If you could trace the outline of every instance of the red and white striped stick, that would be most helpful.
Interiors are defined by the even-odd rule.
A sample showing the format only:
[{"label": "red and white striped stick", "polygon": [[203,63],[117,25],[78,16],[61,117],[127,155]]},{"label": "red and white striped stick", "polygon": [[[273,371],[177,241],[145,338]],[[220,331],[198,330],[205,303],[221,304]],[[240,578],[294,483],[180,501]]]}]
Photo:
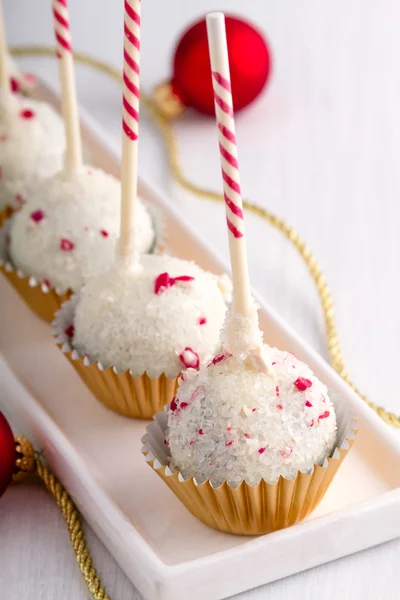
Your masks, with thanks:
[{"label": "red and white striped stick", "polygon": [[125,261],[130,256],[134,246],[134,230],[137,201],[138,155],[139,98],[140,48],[140,16],[141,0],[125,0],[124,23],[124,52],[123,75],[123,104],[122,131],[121,207],[120,243],[119,247],[120,257]]},{"label": "red and white striped stick", "polygon": [[78,107],[75,79],[69,20],[68,4],[67,0],[53,0],[52,4],[53,8],[55,35],[57,46],[57,56],[59,60],[59,72],[61,84],[62,96],[62,103],[64,119],[66,139],[66,146],[65,167],[70,171],[78,169],[82,166],[82,149]]},{"label": "red and white striped stick", "polygon": [[254,305],[251,297],[244,229],[243,207],[241,192],[237,149],[229,67],[229,61],[225,25],[225,18],[223,13],[212,13],[207,16],[207,28],[214,94],[216,117],[218,130],[221,164],[229,242],[233,289],[233,306],[235,311],[245,317],[250,317],[254,309]]}]

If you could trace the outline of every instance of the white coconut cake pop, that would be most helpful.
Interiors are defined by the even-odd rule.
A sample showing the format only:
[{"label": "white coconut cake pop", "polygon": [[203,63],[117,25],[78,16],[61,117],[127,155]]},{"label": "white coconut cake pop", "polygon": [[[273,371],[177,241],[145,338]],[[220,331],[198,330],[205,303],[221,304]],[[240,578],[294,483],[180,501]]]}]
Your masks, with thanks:
[{"label": "white coconut cake pop", "polygon": [[119,371],[130,370],[135,377],[146,372],[153,379],[164,373],[172,378],[186,367],[198,368],[201,362],[213,356],[219,347],[219,330],[223,322],[226,310],[224,294],[224,279],[203,270],[194,263],[165,255],[143,255],[134,271],[118,264],[108,272],[88,282],[80,292],[74,322],[72,345],[82,354],[86,354],[91,361],[99,361],[103,367],[114,366]]},{"label": "white coconut cake pop", "polygon": [[[119,233],[120,209],[120,183],[116,178],[92,167],[83,167],[71,174],[62,171],[38,185],[29,201],[13,218],[10,233],[11,238],[9,252],[13,264],[24,272],[64,292],[68,289],[79,290],[85,281],[107,270],[114,260],[116,243]],[[137,215],[136,248],[138,252],[152,251],[155,235],[152,218],[143,203],[139,201]]]},{"label": "white coconut cake pop", "polygon": [[264,345],[262,351],[266,372],[258,369],[257,353],[245,349],[257,347],[258,339],[253,324],[239,315],[229,314],[222,338],[224,351],[199,371],[189,370],[182,373],[177,394],[171,403],[168,415],[168,429],[166,442],[170,448],[172,469],[180,471],[185,478],[194,477],[199,484],[209,479],[215,487],[226,481],[234,487],[244,480],[254,486],[262,479],[273,485],[281,475],[292,480],[298,471],[307,472],[316,464],[321,464],[332,451],[336,437],[336,414],[325,385],[318,380],[309,367],[292,354]]},{"label": "white coconut cake pop", "polygon": [[7,207],[17,208],[29,199],[37,183],[55,173],[62,167],[65,148],[65,137],[63,124],[61,118],[47,103],[13,97],[10,112],[3,102],[0,110],[4,118],[0,122],[0,211]]}]

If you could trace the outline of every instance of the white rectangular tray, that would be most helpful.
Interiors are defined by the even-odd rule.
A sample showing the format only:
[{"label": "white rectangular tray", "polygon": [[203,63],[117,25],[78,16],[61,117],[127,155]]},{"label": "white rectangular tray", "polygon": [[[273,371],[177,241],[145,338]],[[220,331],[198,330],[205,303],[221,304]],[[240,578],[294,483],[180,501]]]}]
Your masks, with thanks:
[{"label": "white rectangular tray", "polygon": [[[400,536],[400,442],[393,433],[348,387],[316,353],[293,332],[262,299],[257,298],[261,306],[260,321],[268,343],[291,351],[307,362],[325,383],[339,392],[355,409],[359,418],[360,432],[353,449],[318,509],[305,522],[282,531],[256,538],[233,536],[216,532],[196,520],[179,502],[168,488],[146,464],[140,450],[145,423],[124,418],[109,411],[95,400],[53,342],[50,327],[32,314],[5,280],[0,278],[0,348],[6,361],[0,361],[1,407],[31,435],[93,529],[146,600],[217,600],[295,573]],[[171,250],[180,257],[195,260],[203,267],[216,272],[226,272],[226,267],[209,247],[200,240],[165,197],[149,183],[141,180],[140,191],[143,197],[161,207],[167,216]],[[113,154],[100,143],[97,135],[86,126],[84,136],[94,163],[118,174],[118,162]]]}]

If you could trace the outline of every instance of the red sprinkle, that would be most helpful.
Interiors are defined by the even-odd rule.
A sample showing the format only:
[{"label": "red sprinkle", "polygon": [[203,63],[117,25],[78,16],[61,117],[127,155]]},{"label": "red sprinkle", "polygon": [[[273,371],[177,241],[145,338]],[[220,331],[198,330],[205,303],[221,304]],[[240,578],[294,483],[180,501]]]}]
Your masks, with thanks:
[{"label": "red sprinkle", "polygon": [[181,404],[180,402],[180,407],[182,410],[186,408],[186,407],[190,405],[186,402],[182,402]]},{"label": "red sprinkle", "polygon": [[200,317],[198,320],[198,324],[201,325],[203,325],[207,323],[207,319],[204,317]]},{"label": "red sprinkle", "polygon": [[312,386],[312,381],[306,378],[300,377],[294,382],[294,384],[297,388],[300,391],[304,391]]},{"label": "red sprinkle", "polygon": [[315,423],[315,421],[316,420],[312,419],[309,424],[310,427],[313,427]]},{"label": "red sprinkle", "polygon": [[60,249],[63,251],[68,252],[73,250],[75,246],[75,245],[73,242],[66,238],[62,238],[60,242]]},{"label": "red sprinkle", "polygon": [[311,407],[313,406],[311,402],[308,400],[305,402],[305,406],[307,407]]},{"label": "red sprinkle", "polygon": [[109,232],[103,229],[101,231],[100,229],[100,234],[104,237],[106,238],[109,237]]},{"label": "red sprinkle", "polygon": [[229,432],[233,429],[230,427],[226,428],[227,431]]},{"label": "red sprinkle", "polygon": [[162,293],[167,289],[174,286],[178,282],[189,282],[194,280],[194,278],[186,275],[180,276],[175,278],[168,276],[170,275],[166,272],[157,276],[154,282],[154,293],[158,295],[158,294]]},{"label": "red sprinkle", "polygon": [[25,81],[31,84],[31,85],[35,84],[37,80],[36,75],[35,75],[31,73],[25,73],[24,76]]},{"label": "red sprinkle", "polygon": [[42,210],[38,209],[38,210],[33,211],[30,216],[30,217],[33,221],[37,223],[41,221],[45,216],[44,212]]},{"label": "red sprinkle", "polygon": [[275,360],[273,363],[272,361],[272,365],[276,365],[277,364]]},{"label": "red sprinkle", "polygon": [[283,458],[287,458],[291,455],[293,451],[293,447],[292,446],[288,446],[285,450],[280,450],[278,451],[279,455]]},{"label": "red sprinkle", "polygon": [[10,78],[10,83],[11,91],[14,93],[19,93],[20,89],[20,85],[17,79],[13,77]]},{"label": "red sprinkle", "polygon": [[252,412],[254,412],[258,409],[254,408],[253,407]]},{"label": "red sprinkle", "polygon": [[246,433],[244,433],[244,437],[248,439],[252,438],[251,437],[250,434]]},{"label": "red sprinkle", "polygon": [[223,353],[216,355],[208,365],[208,367],[212,365],[215,365],[224,360],[227,358],[227,355]]},{"label": "red sprinkle", "polygon": [[174,397],[171,402],[170,405],[170,407],[171,411],[175,412],[177,410],[178,406],[176,401],[176,397]]},{"label": "red sprinkle", "polygon": [[44,278],[40,281],[49,288],[51,288],[51,283],[49,279],[45,278]]},{"label": "red sprinkle", "polygon": [[73,324],[70,324],[64,331],[65,335],[70,338],[72,338],[74,334],[75,329]]},{"label": "red sprinkle", "polygon": [[277,404],[276,407],[278,410],[283,410],[283,406],[281,404]]},{"label": "red sprinkle", "polygon": [[199,429],[198,432],[199,435],[204,435],[204,433],[203,429]]},{"label": "red sprinkle", "polygon": [[330,411],[325,411],[325,412],[320,415],[319,414],[318,421],[319,421],[323,419],[328,418],[330,415]]},{"label": "red sprinkle", "polygon": [[276,396],[279,397],[280,395],[280,390],[278,384],[276,387]]},{"label": "red sprinkle", "polygon": [[199,356],[192,348],[188,347],[186,347],[183,352],[179,355],[179,358],[186,368],[191,368],[198,369],[200,365],[200,360]]},{"label": "red sprinkle", "polygon": [[168,440],[166,439],[164,439],[164,444],[168,446],[169,444]]},{"label": "red sprinkle", "polygon": [[20,117],[22,117],[24,119],[29,120],[35,117],[35,113],[33,110],[29,109],[25,109],[20,112]]},{"label": "red sprinkle", "polygon": [[229,446],[233,445],[234,441],[235,440],[230,440],[226,442],[225,445],[225,446]]},{"label": "red sprinkle", "polygon": [[194,445],[194,440],[193,440],[191,441],[190,442],[190,446]]},{"label": "red sprinkle", "polygon": [[264,453],[266,448],[264,447],[260,448],[259,448],[258,452],[260,455]]}]

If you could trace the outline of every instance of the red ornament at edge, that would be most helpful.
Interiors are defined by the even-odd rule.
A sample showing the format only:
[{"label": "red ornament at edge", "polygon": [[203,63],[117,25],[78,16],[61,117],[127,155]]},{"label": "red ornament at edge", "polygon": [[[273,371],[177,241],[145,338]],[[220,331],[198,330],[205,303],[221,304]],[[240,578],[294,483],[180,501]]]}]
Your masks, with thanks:
[{"label": "red ornament at edge", "polygon": [[[236,17],[225,16],[230,66],[233,102],[234,108],[236,112],[251,104],[264,88],[271,71],[271,58],[269,49],[261,32],[248,23]],[[211,78],[211,71],[207,38],[206,21],[202,19],[187,30],[183,35],[177,45],[174,56],[172,84],[172,91],[186,107],[191,107],[204,114],[214,115],[214,97]]]},{"label": "red ornament at edge", "polygon": [[0,411],[0,498],[11,481],[15,466],[16,460],[16,453],[14,437],[11,429],[3,414]]}]

